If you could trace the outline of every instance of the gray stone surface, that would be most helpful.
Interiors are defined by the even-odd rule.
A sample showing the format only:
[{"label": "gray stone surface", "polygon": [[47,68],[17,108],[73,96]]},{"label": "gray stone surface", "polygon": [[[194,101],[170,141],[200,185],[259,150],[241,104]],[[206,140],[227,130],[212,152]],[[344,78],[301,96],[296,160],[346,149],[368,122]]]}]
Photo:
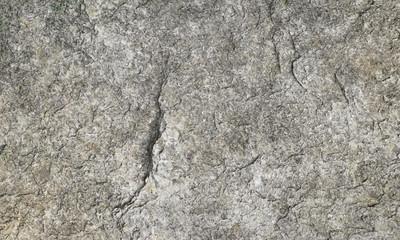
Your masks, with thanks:
[{"label": "gray stone surface", "polygon": [[281,0],[246,1],[222,0],[171,1],[151,0],[0,0],[0,239],[353,239],[400,239],[400,71],[400,2],[396,0]]}]

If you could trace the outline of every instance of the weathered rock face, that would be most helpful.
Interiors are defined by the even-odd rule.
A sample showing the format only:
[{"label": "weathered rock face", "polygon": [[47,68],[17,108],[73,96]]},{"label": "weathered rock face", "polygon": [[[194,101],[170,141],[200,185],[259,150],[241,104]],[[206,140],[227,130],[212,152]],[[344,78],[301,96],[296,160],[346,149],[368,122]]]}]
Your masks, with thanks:
[{"label": "weathered rock face", "polygon": [[394,0],[347,0],[179,1],[67,0],[47,1],[1,0],[0,8],[0,239],[400,239],[400,87],[399,83],[400,41],[400,3]]}]

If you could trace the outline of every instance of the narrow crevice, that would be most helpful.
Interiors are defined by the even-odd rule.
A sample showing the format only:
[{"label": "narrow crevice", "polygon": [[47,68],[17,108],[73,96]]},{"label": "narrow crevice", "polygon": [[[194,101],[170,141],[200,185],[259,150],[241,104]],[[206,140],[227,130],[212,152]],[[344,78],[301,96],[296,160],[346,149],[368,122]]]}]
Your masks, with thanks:
[{"label": "narrow crevice", "polygon": [[128,199],[115,206],[114,209],[124,209],[130,206],[135,203],[136,199],[140,194],[143,188],[146,186],[153,171],[154,159],[153,149],[157,142],[161,137],[163,132],[162,128],[162,124],[164,120],[164,113],[161,107],[160,99],[162,94],[163,89],[167,81],[168,75],[164,71],[157,85],[157,91],[154,97],[154,103],[156,112],[154,118],[151,122],[149,126],[150,130],[148,139],[145,143],[145,152],[143,156],[143,160],[142,164],[144,171],[144,175],[142,176],[140,185]]},{"label": "narrow crevice", "polygon": [[256,163],[258,159],[259,160],[261,156],[261,154],[260,154],[255,157],[249,162],[235,170],[235,171],[239,171],[244,169]]},{"label": "narrow crevice", "polygon": [[269,4],[268,9],[270,21],[272,22],[273,26],[271,30],[271,40],[273,45],[273,49],[275,57],[276,65],[277,63],[278,72],[281,73],[281,72],[280,54],[277,46],[277,42],[275,40],[276,32],[277,32],[279,28],[278,28],[274,18],[273,19],[274,9],[274,1],[271,1]]},{"label": "narrow crevice", "polygon": [[292,36],[290,36],[290,43],[294,52],[294,59],[290,61],[289,71],[293,78],[296,83],[306,92],[307,92],[307,90],[301,82],[297,77],[294,71],[295,67],[294,66],[295,62],[301,58],[301,57],[297,50]]},{"label": "narrow crevice", "polygon": [[139,188],[135,191],[135,195],[139,195],[141,190],[144,188],[153,170],[154,161],[153,160],[154,156],[153,151],[155,145],[160,138],[162,134],[161,125],[164,120],[164,114],[161,108],[160,100],[163,88],[166,82],[166,78],[162,78],[158,85],[157,93],[155,97],[156,114],[153,120],[150,124],[150,136],[146,144],[146,150],[144,158],[144,162],[143,165],[145,169],[145,173],[142,179],[142,183]]},{"label": "narrow crevice", "polygon": [[337,76],[337,72],[335,72],[334,75],[334,80],[335,84],[337,84],[340,89],[342,94],[348,105],[349,105],[349,99],[347,97],[345,89],[342,83],[338,80]]},{"label": "narrow crevice", "polygon": [[276,44],[274,37],[275,39],[275,30],[273,33],[272,40],[274,53],[277,66],[279,74],[280,72],[281,74],[281,66],[280,59],[280,55],[279,51],[277,47],[277,42]]},{"label": "narrow crevice", "polygon": [[307,92],[307,90],[303,85],[298,79],[294,71],[294,65],[297,60],[301,58],[299,57],[301,56],[297,57],[293,60],[290,63],[290,73],[292,76],[294,80],[301,88]]}]

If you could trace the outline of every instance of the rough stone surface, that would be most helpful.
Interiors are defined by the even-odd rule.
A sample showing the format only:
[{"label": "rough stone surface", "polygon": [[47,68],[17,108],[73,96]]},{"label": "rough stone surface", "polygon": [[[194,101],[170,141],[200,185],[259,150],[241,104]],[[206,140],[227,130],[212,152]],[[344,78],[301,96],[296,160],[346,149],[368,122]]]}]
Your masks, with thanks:
[{"label": "rough stone surface", "polygon": [[353,239],[400,239],[400,2],[396,0],[223,0],[169,1],[153,0],[0,0],[0,239]]}]

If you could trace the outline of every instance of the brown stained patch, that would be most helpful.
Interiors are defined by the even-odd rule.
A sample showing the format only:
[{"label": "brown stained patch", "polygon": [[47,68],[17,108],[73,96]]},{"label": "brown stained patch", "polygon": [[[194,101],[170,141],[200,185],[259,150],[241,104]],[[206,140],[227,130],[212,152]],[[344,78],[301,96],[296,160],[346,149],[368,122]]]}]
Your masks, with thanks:
[{"label": "brown stained patch", "polygon": [[381,82],[389,77],[396,71],[397,67],[396,65],[398,61],[398,53],[394,52],[387,52],[383,54],[376,51],[375,52],[356,54],[350,56],[350,60],[351,66],[349,66],[353,71],[357,73],[357,79],[354,79],[359,82],[376,84],[377,82]]},{"label": "brown stained patch", "polygon": [[146,188],[149,193],[153,193],[154,191],[154,190],[153,186],[152,186],[148,184],[147,183]]},{"label": "brown stained patch", "polygon": [[89,143],[88,145],[88,149],[95,152],[99,151],[100,149],[98,145],[94,143]]},{"label": "brown stained patch", "polygon": [[235,235],[240,232],[241,228],[240,224],[238,223],[237,223],[233,225],[231,229],[231,234]]},{"label": "brown stained patch", "polygon": [[271,71],[276,69],[276,65],[274,64],[268,64],[267,63],[266,68]]},{"label": "brown stained patch", "polygon": [[362,55],[357,58],[356,59],[354,63],[354,67],[357,72],[361,74],[362,78],[358,80],[368,82],[374,79],[376,79],[377,74],[381,71],[382,71],[382,64],[380,63],[380,59],[378,56],[374,55],[368,55],[366,56]]},{"label": "brown stained patch", "polygon": [[226,145],[227,146],[232,150],[236,150],[243,151],[246,149],[248,144],[249,144],[249,140],[247,136],[242,132],[238,130],[234,131],[231,131],[227,132],[224,138],[224,141]]},{"label": "brown stained patch", "polygon": [[25,18],[20,18],[19,21],[22,29],[27,30],[33,30],[35,26],[36,25],[29,20]]},{"label": "brown stained patch", "polygon": [[320,38],[315,37],[311,39],[311,46],[314,48],[320,47],[322,44],[322,42]]},{"label": "brown stained patch", "polygon": [[[52,75],[52,71],[49,67],[55,62],[59,62],[60,61],[59,57],[62,50],[59,46],[53,45],[43,46],[45,45],[40,45],[36,47],[34,51],[34,55],[32,57],[32,61],[35,66],[40,67],[41,67],[41,71],[44,75],[45,78],[46,76],[47,75]],[[51,51],[48,50],[51,48]]]},{"label": "brown stained patch", "polygon": [[369,199],[366,203],[366,204],[368,207],[372,207],[378,205],[379,204],[379,200],[375,199]]}]

